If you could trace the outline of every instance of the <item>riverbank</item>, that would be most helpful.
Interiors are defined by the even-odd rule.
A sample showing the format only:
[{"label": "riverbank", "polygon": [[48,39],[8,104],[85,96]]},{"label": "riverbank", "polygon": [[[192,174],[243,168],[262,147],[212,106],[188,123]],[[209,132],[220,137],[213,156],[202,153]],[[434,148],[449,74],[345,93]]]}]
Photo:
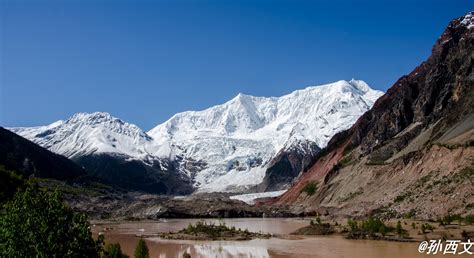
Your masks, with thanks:
[{"label": "riverbank", "polygon": [[129,192],[99,184],[85,184],[71,185],[61,181],[46,179],[41,179],[39,182],[41,186],[52,190],[59,189],[63,195],[65,201],[70,207],[79,212],[86,213],[92,220],[119,221],[154,220],[165,218],[233,218],[256,217],[291,217],[300,216],[306,214],[292,214],[287,207],[258,206],[249,204],[243,201],[229,198],[236,193],[202,193],[183,196],[172,196],[149,194],[138,192]]}]

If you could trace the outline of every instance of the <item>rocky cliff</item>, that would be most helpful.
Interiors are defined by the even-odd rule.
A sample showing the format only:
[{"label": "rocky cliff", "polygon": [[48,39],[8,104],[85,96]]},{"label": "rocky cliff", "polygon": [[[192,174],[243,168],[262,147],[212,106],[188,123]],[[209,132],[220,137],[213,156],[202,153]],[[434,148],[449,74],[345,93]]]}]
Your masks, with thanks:
[{"label": "rocky cliff", "polygon": [[[409,74],[400,78],[350,129],[336,134],[316,157],[309,168],[291,188],[274,203],[279,204],[289,204],[295,212],[319,212],[355,216],[365,216],[376,213],[391,216],[413,216],[425,218],[431,218],[449,213],[472,213],[474,205],[473,187],[474,177],[474,76],[473,69],[474,47],[474,16],[472,12],[464,16],[453,20],[433,46],[432,55]],[[303,189],[311,182],[318,185],[316,192],[312,195]]]}]

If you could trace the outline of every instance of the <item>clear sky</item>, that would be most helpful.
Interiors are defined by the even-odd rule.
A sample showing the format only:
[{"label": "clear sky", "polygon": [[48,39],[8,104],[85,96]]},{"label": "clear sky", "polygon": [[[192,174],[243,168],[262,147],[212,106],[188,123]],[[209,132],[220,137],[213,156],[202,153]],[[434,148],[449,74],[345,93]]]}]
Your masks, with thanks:
[{"label": "clear sky", "polygon": [[432,45],[451,19],[463,15],[474,8],[474,1],[470,0],[322,1],[226,1],[145,1],[39,0],[21,1],[0,0],[0,126],[30,126],[47,124],[60,119],[65,119],[77,112],[105,111],[147,130],[166,120],[175,113],[187,110],[199,110],[227,101],[240,92],[260,96],[279,96],[304,87],[338,80],[355,78],[364,80],[375,89],[386,90],[399,78],[429,56]]}]

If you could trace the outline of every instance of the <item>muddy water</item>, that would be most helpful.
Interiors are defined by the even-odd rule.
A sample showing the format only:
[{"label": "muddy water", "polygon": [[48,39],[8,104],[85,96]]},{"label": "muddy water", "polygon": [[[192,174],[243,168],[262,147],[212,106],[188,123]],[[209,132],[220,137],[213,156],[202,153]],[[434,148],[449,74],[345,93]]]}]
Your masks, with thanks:
[{"label": "muddy water", "polygon": [[[256,232],[262,232],[280,235],[270,239],[257,239],[249,241],[189,241],[165,240],[158,238],[150,238],[146,239],[150,252],[151,257],[181,257],[184,252],[190,253],[192,257],[342,257],[364,257],[369,258],[392,257],[432,257],[432,255],[418,254],[418,243],[406,243],[363,240],[347,240],[339,236],[297,237],[288,237],[287,234],[301,227],[308,225],[308,221],[304,220],[291,218],[287,219],[283,218],[245,218],[243,219],[225,219],[224,222],[228,225]],[[196,221],[191,219],[170,219],[157,222],[136,222],[115,224],[97,225],[93,228],[95,233],[103,230],[108,242],[120,242],[123,251],[129,255],[133,255],[133,251],[138,240],[135,234],[148,234],[160,232],[177,231]],[[207,220],[217,222],[217,220]]]}]

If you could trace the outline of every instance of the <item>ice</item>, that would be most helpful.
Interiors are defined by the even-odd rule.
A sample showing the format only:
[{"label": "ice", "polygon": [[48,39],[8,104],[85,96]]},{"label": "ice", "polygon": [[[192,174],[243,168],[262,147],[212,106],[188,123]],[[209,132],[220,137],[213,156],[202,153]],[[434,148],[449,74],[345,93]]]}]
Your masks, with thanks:
[{"label": "ice", "polygon": [[283,190],[279,191],[275,191],[258,193],[252,193],[248,194],[236,195],[230,196],[230,199],[239,200],[252,205],[254,204],[256,199],[263,198],[277,197],[282,195],[288,190]]}]

